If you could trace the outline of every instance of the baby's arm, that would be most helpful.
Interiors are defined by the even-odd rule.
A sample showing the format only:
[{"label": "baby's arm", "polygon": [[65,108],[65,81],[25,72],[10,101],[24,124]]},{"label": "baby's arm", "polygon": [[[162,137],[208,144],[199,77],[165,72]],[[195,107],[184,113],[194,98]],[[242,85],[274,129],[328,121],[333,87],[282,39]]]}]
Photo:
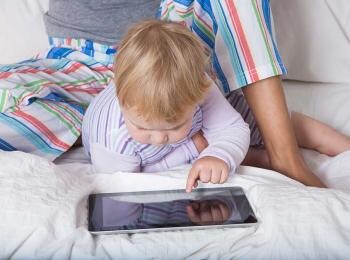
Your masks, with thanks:
[{"label": "baby's arm", "polygon": [[205,182],[210,181],[216,183],[223,183],[227,178],[228,172],[234,172],[236,168],[243,160],[248,150],[250,142],[250,131],[248,126],[244,121],[240,114],[232,107],[221,93],[215,84],[213,84],[207,97],[202,107],[203,117],[203,134],[209,145],[200,154],[190,171],[187,183],[187,190],[191,191],[192,187],[196,185],[197,178]]},{"label": "baby's arm", "polygon": [[230,171],[234,171],[238,165],[242,162],[248,150],[250,142],[250,132],[248,124],[245,123],[241,115],[232,107],[219,90],[216,85],[212,85],[210,92],[205,102],[202,107],[203,115],[203,127],[202,129],[204,136],[208,142],[208,147],[202,151],[198,158],[202,158],[206,156],[211,156],[219,158],[223,160],[228,164]]},{"label": "baby's arm", "polygon": [[82,139],[86,154],[90,157],[95,172],[100,173],[112,173],[121,171],[128,172],[139,172],[141,160],[136,156],[134,156],[135,152],[128,149],[128,154],[122,154],[120,147],[127,145],[128,137],[123,136],[127,132],[121,128],[121,123],[123,119],[118,101],[116,98],[115,87],[113,83],[110,83],[90,104],[84,116],[82,131]]},{"label": "baby's arm", "polygon": [[141,160],[139,157],[121,154],[115,152],[108,149],[102,145],[98,144],[91,144],[91,159],[93,167],[95,172],[102,173],[112,173],[121,171],[126,172],[157,172],[162,171],[178,166],[190,163],[194,159],[198,157],[198,152],[194,143],[191,139],[190,141],[183,144],[178,147],[166,156],[156,163],[151,164],[147,165],[141,167]]},{"label": "baby's arm", "polygon": [[144,166],[142,169],[143,172],[156,172],[165,170],[178,166],[190,163],[193,160],[198,157],[199,153],[198,151],[200,148],[199,146],[198,148],[194,139],[197,137],[197,134],[194,136],[186,142],[180,145],[167,155],[158,162],[154,164]]},{"label": "baby's arm", "polygon": [[92,143],[90,146],[91,161],[95,172],[100,173],[113,173],[122,171],[125,172],[140,172],[140,165],[141,161],[139,157],[121,154],[110,150],[104,146],[100,144],[96,143]]}]

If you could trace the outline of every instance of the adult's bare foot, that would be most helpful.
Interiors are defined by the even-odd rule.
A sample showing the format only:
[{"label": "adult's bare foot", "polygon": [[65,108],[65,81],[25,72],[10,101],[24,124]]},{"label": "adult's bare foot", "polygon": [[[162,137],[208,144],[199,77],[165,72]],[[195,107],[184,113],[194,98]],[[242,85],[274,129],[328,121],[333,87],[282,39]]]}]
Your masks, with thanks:
[{"label": "adult's bare foot", "polygon": [[272,169],[281,173],[304,184],[304,185],[318,187],[323,188],[327,188],[325,184],[308,168],[300,154],[294,157],[297,157],[292,159],[288,158],[286,160],[282,160],[278,162],[271,160],[271,167]]}]

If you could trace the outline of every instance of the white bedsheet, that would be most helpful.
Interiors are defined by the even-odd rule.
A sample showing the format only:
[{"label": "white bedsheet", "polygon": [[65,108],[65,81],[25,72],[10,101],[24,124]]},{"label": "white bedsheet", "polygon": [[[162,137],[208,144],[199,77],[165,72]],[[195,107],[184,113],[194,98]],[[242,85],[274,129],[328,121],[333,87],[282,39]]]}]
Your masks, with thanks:
[{"label": "white bedsheet", "polygon": [[[0,258],[54,258],[58,259],[73,258],[77,259],[86,258],[151,258],[155,259],[172,258],[213,259],[221,258],[266,259],[349,259],[350,252],[350,151],[331,158],[312,151],[302,151],[306,161],[314,172],[323,179],[330,189],[322,189],[306,187],[276,172],[249,167],[240,167],[237,174],[225,185],[235,185],[243,187],[259,220],[257,228],[246,228],[167,232],[130,235],[113,235],[93,237],[87,230],[87,195],[93,192],[114,192],[161,189],[183,188],[186,180],[187,168],[156,174],[117,173],[112,175],[91,175],[91,167],[81,148],[67,153],[56,161],[56,165],[38,157],[18,152],[0,152],[0,247]],[[302,112],[318,116],[317,111],[324,111],[320,118],[332,123],[339,129],[345,132],[349,131],[347,103],[329,100],[330,94],[323,88],[317,89],[317,84],[307,84],[309,88],[305,91],[302,83],[287,83],[287,95],[289,103],[294,110],[298,110],[298,104],[306,108]],[[344,98],[350,95],[349,91],[345,92],[345,85],[331,88],[332,98]],[[296,98],[302,93],[301,99]]]},{"label": "white bedsheet", "polygon": [[46,258],[135,258],[193,258],[197,259],[236,258],[280,258],[287,259],[306,258],[310,259],[329,258],[347,258],[350,254],[350,191],[349,165],[350,152],[345,153],[336,158],[324,160],[322,164],[323,174],[335,188],[340,188],[344,190],[309,188],[275,172],[249,167],[240,167],[237,175],[226,184],[242,186],[246,192],[259,221],[257,228],[246,228],[191,231],[183,231],[129,235],[111,235],[94,237],[87,232],[86,219],[87,215],[86,200],[89,193],[96,192],[129,191],[177,188],[183,188],[185,184],[186,168],[157,174],[118,173],[111,175],[90,175],[90,164],[82,163],[67,163],[55,165],[35,156],[18,152],[1,152],[0,157],[0,189],[3,193],[0,197],[0,257],[9,258],[35,257]]}]

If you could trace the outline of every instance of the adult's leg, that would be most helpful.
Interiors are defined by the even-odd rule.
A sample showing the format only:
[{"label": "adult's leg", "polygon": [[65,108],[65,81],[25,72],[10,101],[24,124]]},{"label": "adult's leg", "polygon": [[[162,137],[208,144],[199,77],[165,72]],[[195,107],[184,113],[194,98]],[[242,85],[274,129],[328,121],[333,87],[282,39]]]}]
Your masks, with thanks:
[{"label": "adult's leg", "polygon": [[[299,153],[292,127],[287,110],[281,83],[278,77],[267,78],[285,73],[285,69],[276,50],[273,40],[272,19],[268,0],[244,1],[200,1],[196,0],[184,2],[179,5],[170,0],[166,0],[161,2],[161,19],[183,22],[195,33],[212,55],[213,65],[213,73],[217,78],[217,83],[225,94],[235,89],[248,85],[243,91],[259,125],[268,153],[271,165],[274,169],[308,185],[324,187],[323,183],[308,169]],[[193,11],[193,16],[186,15]]]},{"label": "adult's leg", "polygon": [[291,115],[291,119],[294,130],[299,146],[304,148],[313,149],[321,153],[331,156],[335,156],[345,151],[350,150],[350,138],[342,134],[333,128],[319,121],[300,113],[292,112]]},{"label": "adult's leg", "polygon": [[251,166],[267,169],[271,169],[268,155],[265,148],[258,148],[250,147],[246,156],[242,163],[242,165]]},{"label": "adult's leg", "polygon": [[93,97],[106,87],[113,77],[112,64],[109,60],[114,61],[110,50],[103,46],[104,54],[98,51],[99,45],[90,45],[94,47],[81,46],[65,45],[65,42],[85,43],[85,41],[59,39],[59,44],[54,45],[47,51],[32,59],[15,64],[5,65],[0,66],[0,150],[11,151],[22,151],[34,154],[53,160],[72,146],[80,135],[84,110]]},{"label": "adult's leg", "polygon": [[271,77],[254,83],[244,88],[243,92],[249,105],[254,115],[264,141],[268,156],[271,168],[305,184],[311,186],[326,187],[311,171],[306,165],[302,157],[299,153],[298,147],[292,125],[288,113],[284,94],[280,78],[278,77]]}]

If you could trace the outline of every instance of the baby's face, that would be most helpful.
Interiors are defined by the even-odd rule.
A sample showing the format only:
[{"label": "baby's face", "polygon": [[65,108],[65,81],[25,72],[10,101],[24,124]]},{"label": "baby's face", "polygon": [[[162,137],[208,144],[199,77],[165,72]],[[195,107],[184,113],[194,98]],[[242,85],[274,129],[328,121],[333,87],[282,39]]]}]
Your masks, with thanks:
[{"label": "baby's face", "polygon": [[126,126],[132,138],[139,142],[143,144],[150,144],[158,146],[176,143],[184,139],[187,135],[191,129],[193,116],[196,109],[191,109],[186,113],[185,113],[184,117],[173,123],[163,122],[162,121],[156,122],[148,122],[138,115],[134,109],[126,109],[124,108],[122,109],[125,120]]}]

